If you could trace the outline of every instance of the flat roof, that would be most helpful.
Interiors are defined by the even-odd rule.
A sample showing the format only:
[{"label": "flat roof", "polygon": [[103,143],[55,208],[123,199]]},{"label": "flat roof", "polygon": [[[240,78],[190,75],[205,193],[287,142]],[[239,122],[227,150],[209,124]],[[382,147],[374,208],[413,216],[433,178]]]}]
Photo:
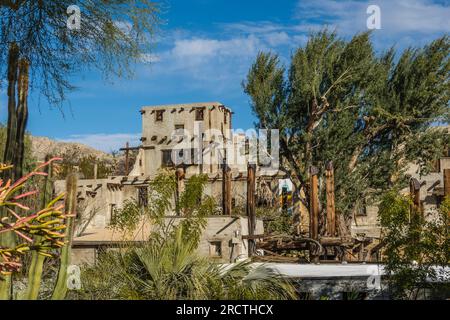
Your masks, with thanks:
[{"label": "flat roof", "polygon": [[227,107],[223,104],[220,102],[214,101],[216,102],[202,102],[188,103],[174,104],[156,105],[152,105],[142,106],[141,110],[150,109],[162,109],[181,108],[186,108],[207,107],[214,106],[216,107],[221,106],[231,112],[231,109]]},{"label": "flat roof", "polygon": [[277,271],[282,275],[291,278],[338,278],[345,277],[343,278],[362,277],[367,277],[371,275],[377,275],[381,276],[385,274],[384,265],[357,263],[321,264],[304,264],[282,263],[266,263],[267,266]]}]

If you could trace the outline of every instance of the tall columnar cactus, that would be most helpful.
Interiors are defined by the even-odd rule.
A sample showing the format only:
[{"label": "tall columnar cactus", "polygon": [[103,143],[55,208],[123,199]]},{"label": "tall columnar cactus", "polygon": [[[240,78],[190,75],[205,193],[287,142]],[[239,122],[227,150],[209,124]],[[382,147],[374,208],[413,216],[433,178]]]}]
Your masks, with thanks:
[{"label": "tall columnar cactus", "polygon": [[[43,267],[46,256],[43,255],[33,250],[32,255],[31,263],[28,272],[28,277],[27,290],[25,294],[24,298],[28,300],[34,300],[38,299],[39,291],[42,278]],[[45,172],[49,174],[43,178],[44,180],[41,192],[40,203],[41,201],[41,207],[46,207],[48,199],[52,196],[51,178],[52,174],[52,164],[50,163],[49,167],[45,167]],[[35,242],[39,244],[42,240],[42,237],[38,236],[35,238]],[[46,156],[46,162],[50,160],[51,156]]]},{"label": "tall columnar cactus", "polygon": [[66,188],[65,211],[66,215],[68,215],[66,222],[66,238],[65,236],[66,245],[61,249],[60,264],[57,281],[52,296],[52,300],[61,300],[65,298],[67,291],[67,269],[70,264],[71,247],[74,230],[74,223],[76,214],[77,196],[77,176],[74,172],[68,175],[66,182]]},{"label": "tall columnar cactus", "polygon": [[[44,209],[34,212],[22,202],[22,200],[36,194],[37,190],[23,192],[27,182],[32,176],[45,176],[48,174],[39,170],[48,165],[53,161],[61,159],[54,158],[39,166],[32,172],[14,182],[9,179],[5,182],[0,179],[0,206],[4,215],[0,220],[0,235],[3,236],[7,235],[16,237],[19,241],[8,244],[5,242],[0,243],[0,298],[9,300],[12,296],[12,285],[11,277],[15,272],[19,271],[22,266],[21,260],[26,253],[35,251],[41,255],[51,257],[51,250],[60,248],[65,246],[65,242],[61,239],[65,237],[65,231],[66,227],[65,223],[67,216],[62,213],[63,206],[55,205],[65,195],[62,194],[49,203]],[[0,171],[11,169],[11,166],[4,166],[0,164]],[[35,240],[39,238],[39,243]]]}]

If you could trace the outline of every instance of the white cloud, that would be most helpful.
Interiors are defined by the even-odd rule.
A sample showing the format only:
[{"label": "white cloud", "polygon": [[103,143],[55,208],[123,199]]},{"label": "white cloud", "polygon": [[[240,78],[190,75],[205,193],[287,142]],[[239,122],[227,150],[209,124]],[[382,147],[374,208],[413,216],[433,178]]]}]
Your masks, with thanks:
[{"label": "white cloud", "polygon": [[157,54],[146,57],[151,64],[151,69],[145,68],[138,71],[146,82],[137,90],[149,90],[148,87],[158,87],[158,91],[164,90],[176,92],[194,93],[202,92],[212,95],[237,95],[243,93],[240,84],[259,51],[271,51],[279,54],[282,62],[288,65],[290,53],[297,48],[306,44],[310,32],[320,30],[328,25],[332,29],[337,28],[338,34],[347,37],[366,30],[367,10],[368,4],[378,4],[381,8],[382,29],[374,32],[373,40],[376,49],[384,49],[395,44],[400,49],[410,45],[420,46],[441,34],[450,31],[447,16],[450,16],[449,7],[441,4],[435,4],[427,0],[403,0],[395,1],[381,0],[371,1],[305,0],[299,2],[293,14],[294,18],[286,22],[258,21],[241,21],[230,23],[218,23],[213,26],[219,29],[192,33],[188,30],[178,29],[168,31],[161,40]]},{"label": "white cloud", "polygon": [[234,34],[238,33],[251,34],[261,34],[282,31],[286,29],[286,26],[269,21],[256,21],[258,22],[250,21],[243,21],[245,22],[229,23],[223,24],[219,24],[225,31],[230,32]]},{"label": "white cloud", "polygon": [[223,40],[211,39],[200,39],[196,38],[179,40],[175,41],[174,47],[171,51],[171,55],[176,58],[182,58],[182,59],[195,56],[196,57],[207,57],[220,55],[223,56],[244,56],[253,55],[261,44],[260,40],[256,37],[252,35],[246,37],[240,37]]},{"label": "white cloud", "polygon": [[84,144],[99,150],[106,152],[110,152],[116,150],[125,146],[126,142],[129,142],[131,146],[140,144],[139,140],[141,136],[140,134],[126,133],[121,133],[109,134],[100,133],[96,134],[81,134],[71,135],[67,138],[56,139],[59,141],[66,142],[74,142]]},{"label": "white cloud", "polygon": [[141,54],[140,58],[141,62],[146,63],[154,63],[160,61],[160,57],[158,55],[150,53],[145,53],[147,54]]},{"label": "white cloud", "polygon": [[291,38],[290,37],[287,33],[283,31],[284,32],[275,32],[269,33],[264,36],[264,38],[270,46],[274,47],[287,44],[289,43]]},{"label": "white cloud", "polygon": [[[388,0],[366,1],[347,1],[325,0],[318,0],[314,1],[299,1],[297,8],[296,17],[300,22],[298,29],[302,30],[320,27],[325,23],[338,28],[338,32],[349,34],[353,34],[358,31],[366,30],[366,21],[368,17],[366,10],[369,5],[378,5],[381,10],[381,16],[382,30],[376,31],[389,37],[398,36],[404,33],[417,33],[424,34],[450,32],[450,7],[447,5],[436,3],[429,0],[400,0],[396,1]],[[320,24],[315,21],[319,20]]]},{"label": "white cloud", "polygon": [[[205,90],[223,91],[231,82],[239,84],[242,80],[251,62],[260,50],[265,50],[270,46],[269,41],[255,35],[252,34],[248,35],[236,35],[233,37],[222,39],[217,39],[209,37],[185,37],[174,39],[172,45],[158,54],[159,61],[153,64],[152,70],[148,73],[150,78],[166,78],[171,75],[178,77],[180,86],[195,88],[204,87]],[[272,43],[280,43],[284,40],[282,35],[273,35],[271,39]]]}]

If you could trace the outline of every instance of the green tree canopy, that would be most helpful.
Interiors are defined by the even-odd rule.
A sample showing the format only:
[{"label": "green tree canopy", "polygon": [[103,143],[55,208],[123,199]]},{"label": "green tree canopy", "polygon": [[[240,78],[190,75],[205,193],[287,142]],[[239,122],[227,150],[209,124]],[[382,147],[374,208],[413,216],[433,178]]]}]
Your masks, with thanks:
[{"label": "green tree canopy", "polygon": [[[130,74],[132,64],[142,58],[142,54],[148,54],[152,44],[150,40],[156,29],[159,22],[158,14],[160,9],[155,2],[147,0],[132,1],[128,0],[84,0],[75,2],[70,0],[50,1],[44,1],[2,0],[0,6],[0,70],[2,74],[7,66],[8,50],[12,44],[16,44],[20,52],[20,57],[26,58],[30,64],[31,83],[38,92],[47,98],[52,105],[59,106],[64,99],[67,91],[73,88],[69,78],[76,73],[93,67],[102,70],[105,75],[112,74],[119,76]],[[68,29],[67,21],[75,12],[67,9],[76,3],[80,10],[80,29]]]},{"label": "green tree canopy", "polygon": [[444,36],[421,48],[406,49],[397,59],[395,50],[391,49],[379,55],[374,52],[369,33],[358,34],[348,41],[340,38],[334,33],[327,30],[311,35],[306,45],[297,49],[292,55],[289,69],[281,65],[279,57],[272,53],[259,53],[243,84],[245,92],[250,96],[252,108],[258,119],[257,127],[280,130],[280,149],[283,169],[289,173],[298,187],[304,187],[307,193],[308,169],[312,164],[324,170],[326,162],[333,161],[335,169],[337,209],[348,216],[356,208],[379,191],[386,190],[405,182],[404,170],[409,161],[418,160],[421,165],[421,172],[425,173],[430,167],[431,160],[436,159],[443,154],[444,146],[449,140],[442,130],[427,130],[434,124],[449,121],[449,60],[450,44],[448,36]]}]

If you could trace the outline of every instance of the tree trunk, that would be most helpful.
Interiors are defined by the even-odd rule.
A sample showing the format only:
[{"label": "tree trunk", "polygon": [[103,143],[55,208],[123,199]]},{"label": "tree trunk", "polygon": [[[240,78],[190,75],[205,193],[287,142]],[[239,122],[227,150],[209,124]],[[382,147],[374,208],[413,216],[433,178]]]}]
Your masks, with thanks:
[{"label": "tree trunk", "polygon": [[[8,115],[7,128],[6,141],[3,159],[4,164],[14,164],[16,149],[17,117],[16,108],[16,88],[18,77],[19,48],[16,44],[12,44],[9,49],[8,66],[8,72],[7,76],[8,80],[8,87],[7,91],[8,97]],[[14,170],[10,171],[8,170],[4,172],[4,178],[7,179],[9,178],[14,180]]]},{"label": "tree trunk", "polygon": [[14,174],[16,179],[23,176],[23,169],[25,149],[25,134],[28,117],[28,96],[29,74],[29,62],[25,59],[21,58],[19,61],[18,91],[18,102],[16,119],[17,123],[16,142],[16,151],[13,163],[14,165]]},{"label": "tree trunk", "polygon": [[[17,145],[15,140],[17,131],[16,100],[16,93],[17,75],[19,55],[19,48],[14,42],[9,49],[7,78],[8,80],[8,87],[7,91],[8,97],[8,116],[6,140],[3,162],[7,164],[14,164],[14,157]],[[12,298],[12,279],[11,275],[5,275],[0,280],[0,300],[8,300]],[[13,232],[8,232],[0,235],[0,246],[7,247],[15,247],[15,236]],[[10,179],[14,180],[14,170],[5,170],[2,177],[6,180]],[[8,217],[8,215],[4,209],[0,208],[0,218]]]}]

